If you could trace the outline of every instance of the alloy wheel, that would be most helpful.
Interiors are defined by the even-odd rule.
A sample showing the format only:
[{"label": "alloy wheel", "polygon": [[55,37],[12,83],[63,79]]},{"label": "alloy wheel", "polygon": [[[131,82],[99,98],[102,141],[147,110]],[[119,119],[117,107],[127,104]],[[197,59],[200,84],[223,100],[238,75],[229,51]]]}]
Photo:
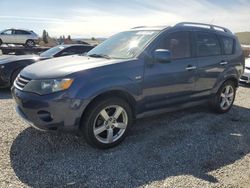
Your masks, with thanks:
[{"label": "alloy wheel", "polygon": [[220,98],[220,105],[221,109],[226,110],[230,108],[234,100],[234,97],[235,93],[234,88],[230,85],[226,85],[228,86],[224,86],[226,87],[222,90]]},{"label": "alloy wheel", "polygon": [[94,135],[99,142],[106,144],[110,144],[115,142],[120,138],[122,137],[126,130],[128,123],[128,116],[126,111],[121,106],[117,105],[113,105],[105,108],[101,110],[95,119],[93,128],[94,134]]}]

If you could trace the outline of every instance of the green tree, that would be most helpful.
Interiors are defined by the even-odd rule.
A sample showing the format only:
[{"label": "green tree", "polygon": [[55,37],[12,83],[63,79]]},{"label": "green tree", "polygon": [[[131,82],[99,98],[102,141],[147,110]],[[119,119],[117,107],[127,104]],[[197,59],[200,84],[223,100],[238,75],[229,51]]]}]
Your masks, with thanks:
[{"label": "green tree", "polygon": [[45,31],[47,30],[43,30],[42,39],[45,44],[49,43],[48,42],[48,32]]}]

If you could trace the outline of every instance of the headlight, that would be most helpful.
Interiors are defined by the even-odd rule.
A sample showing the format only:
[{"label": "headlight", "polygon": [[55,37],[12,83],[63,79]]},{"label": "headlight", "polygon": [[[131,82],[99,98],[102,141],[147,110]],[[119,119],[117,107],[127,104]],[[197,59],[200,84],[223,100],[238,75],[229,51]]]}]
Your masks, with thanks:
[{"label": "headlight", "polygon": [[43,95],[52,93],[60,91],[66,90],[72,85],[73,81],[73,79],[54,79],[50,80],[33,80],[31,81],[25,86],[24,91],[37,93],[38,94]]}]

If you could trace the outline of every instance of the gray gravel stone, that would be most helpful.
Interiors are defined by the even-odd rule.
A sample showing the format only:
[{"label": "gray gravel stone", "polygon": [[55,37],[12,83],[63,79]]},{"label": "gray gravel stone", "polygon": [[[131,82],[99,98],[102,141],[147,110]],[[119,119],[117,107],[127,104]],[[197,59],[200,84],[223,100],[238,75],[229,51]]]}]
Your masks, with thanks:
[{"label": "gray gravel stone", "polygon": [[35,130],[21,121],[14,111],[14,103],[8,90],[0,90],[0,187],[121,187],[240,187],[250,187],[250,87],[239,87],[234,107],[229,113],[220,115],[210,112],[206,106],[202,106],[161,115],[151,118],[137,120],[128,137],[120,146],[106,151],[94,149],[87,145],[83,139],[70,134],[56,133],[46,133]]}]

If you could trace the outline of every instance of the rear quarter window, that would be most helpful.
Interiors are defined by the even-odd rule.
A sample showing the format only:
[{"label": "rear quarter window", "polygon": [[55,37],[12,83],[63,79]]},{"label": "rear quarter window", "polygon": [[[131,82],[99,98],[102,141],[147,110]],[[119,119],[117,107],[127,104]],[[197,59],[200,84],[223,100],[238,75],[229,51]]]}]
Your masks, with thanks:
[{"label": "rear quarter window", "polygon": [[221,37],[224,49],[224,51],[225,55],[230,55],[234,53],[234,39],[227,37],[221,36],[223,37]]}]

